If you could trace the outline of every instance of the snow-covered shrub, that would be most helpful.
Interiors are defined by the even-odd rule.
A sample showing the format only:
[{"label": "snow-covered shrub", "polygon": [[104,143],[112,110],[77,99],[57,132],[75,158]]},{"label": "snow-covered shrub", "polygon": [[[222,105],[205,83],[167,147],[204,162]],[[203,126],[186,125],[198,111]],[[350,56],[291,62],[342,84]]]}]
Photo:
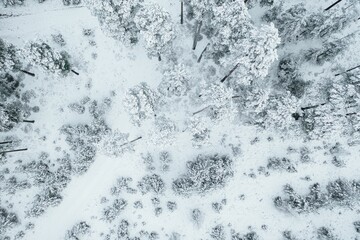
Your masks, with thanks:
[{"label": "snow-covered shrub", "polygon": [[121,240],[125,240],[130,239],[129,236],[129,222],[123,219],[120,223],[117,229],[117,239]]},{"label": "snow-covered shrub", "polygon": [[85,0],[84,2],[91,11],[93,15],[97,17],[100,23],[101,29],[109,36],[120,41],[126,45],[129,46],[135,45],[139,40],[139,29],[137,25],[134,21],[135,17],[140,9],[142,8],[142,4],[143,0]]},{"label": "snow-covered shrub", "polygon": [[310,186],[310,193],[304,196],[298,195],[290,185],[285,185],[284,191],[288,198],[275,197],[274,203],[277,208],[291,212],[302,213],[315,211],[315,210],[329,206],[350,206],[354,204],[359,202],[360,198],[360,183],[357,181],[350,181],[343,179],[339,179],[328,183],[326,187],[326,191],[321,191],[320,184],[317,183]]},{"label": "snow-covered shrub", "polygon": [[340,239],[336,237],[329,228],[325,227],[320,227],[317,231],[317,238],[320,240],[338,240]]},{"label": "snow-covered shrub", "polygon": [[103,136],[109,131],[107,125],[102,121],[93,121],[90,125],[86,124],[70,125],[64,125],[61,129],[61,133],[66,134],[66,142],[70,145],[70,149],[74,152],[75,156],[74,158],[71,158],[72,171],[76,173],[81,174],[85,172],[89,167],[94,160],[96,152],[96,144],[98,144]]},{"label": "snow-covered shrub", "polygon": [[148,52],[149,57],[158,57],[161,61],[161,56],[166,55],[171,53],[172,49],[172,43],[175,37],[175,30],[174,25],[171,19],[170,14],[157,4],[147,4],[138,12],[134,20],[137,26],[140,30],[140,34],[144,39],[145,43],[145,47]]},{"label": "snow-covered shrub", "polygon": [[197,208],[195,210],[194,208],[191,212],[191,219],[195,224],[195,225],[199,226],[202,222],[203,221],[203,217],[204,217],[202,212]]},{"label": "snow-covered shrub", "polygon": [[19,70],[20,66],[21,68],[21,63],[19,58],[18,51],[15,47],[15,46],[6,42],[0,38],[0,75],[1,75],[9,71],[15,70]]},{"label": "snow-covered shrub", "polygon": [[189,82],[191,81],[191,77],[189,72],[187,70],[186,66],[182,64],[171,64],[171,66],[170,67],[163,70],[163,77],[161,82],[158,87],[158,91],[162,94],[169,97],[180,97],[186,95],[189,90]]},{"label": "snow-covered shrub", "polygon": [[296,172],[295,166],[294,165],[291,161],[291,160],[287,158],[272,157],[268,159],[268,161],[267,168],[275,170],[285,170],[288,172]]},{"label": "snow-covered shrub", "polygon": [[6,193],[11,194],[15,194],[17,191],[29,188],[31,187],[31,185],[27,180],[23,180],[19,181],[14,175],[6,180],[5,185],[3,189]]},{"label": "snow-covered shrub", "polygon": [[184,176],[179,178],[174,181],[172,186],[174,191],[179,194],[185,194],[183,195],[191,194],[195,193],[202,194],[215,189],[224,187],[227,181],[232,177],[234,173],[232,168],[233,162],[228,156],[215,154],[216,155],[198,155],[196,159],[192,161],[187,162],[187,172]]},{"label": "snow-covered shrub", "polygon": [[33,217],[37,217],[43,214],[47,208],[51,206],[53,207],[59,205],[62,200],[62,196],[60,195],[60,191],[58,188],[50,186],[51,187],[47,187],[40,192],[40,193],[36,195],[31,208],[26,214]]},{"label": "snow-covered shrub", "polygon": [[195,117],[193,117],[187,122],[187,126],[192,136],[193,146],[197,148],[199,148],[202,146],[211,144],[210,143],[210,135],[211,129],[210,131],[209,126],[205,120],[203,119]]},{"label": "snow-covered shrub", "polygon": [[7,230],[13,227],[19,223],[19,220],[17,216],[14,212],[10,212],[6,209],[2,207],[0,207],[0,235],[4,234]]},{"label": "snow-covered shrub", "polygon": [[14,102],[6,103],[0,103],[0,132],[5,132],[9,131],[15,127],[18,123],[23,121],[23,117],[22,115],[23,109],[23,105],[18,101]]},{"label": "snow-covered shrub", "polygon": [[89,234],[90,232],[90,225],[89,225],[84,221],[82,221],[74,225],[71,229],[72,230],[67,231],[67,233],[65,237],[65,240],[78,240],[85,235]]},{"label": "snow-covered shrub", "polygon": [[147,84],[143,82],[140,85],[136,86],[128,91],[124,100],[124,104],[126,105],[126,108],[129,113],[134,124],[140,126],[142,121],[151,117],[154,117],[160,100],[158,94],[150,88]]},{"label": "snow-covered shrub", "polygon": [[65,40],[64,39],[62,34],[58,33],[59,34],[52,34],[51,37],[52,35],[52,40],[60,46],[65,46],[66,44]]},{"label": "snow-covered shrub", "polygon": [[167,204],[167,208],[171,211],[173,211],[177,209],[177,203],[172,201],[168,201]]},{"label": "snow-covered shrub", "polygon": [[40,40],[39,42],[31,42],[25,47],[23,55],[32,63],[39,65],[46,70],[55,73],[59,73],[65,75],[70,72],[71,66],[69,60],[69,54],[64,51],[58,52],[54,50],[46,43]]},{"label": "snow-covered shrub", "polygon": [[115,199],[115,201],[109,206],[103,210],[103,215],[105,220],[109,222],[111,222],[119,215],[122,210],[124,210],[127,205],[127,201],[121,198],[122,199]]},{"label": "snow-covered shrub", "polygon": [[144,194],[149,193],[147,192],[152,192],[156,194],[160,194],[164,192],[165,188],[165,184],[164,182],[159,175],[155,174],[151,174],[153,175],[147,175],[142,178],[140,182],[139,180],[137,187],[138,185],[139,190]]},{"label": "snow-covered shrub", "polygon": [[161,166],[160,165],[161,170],[165,172],[169,170],[170,166],[169,164],[173,161],[172,160],[170,153],[166,151],[163,151],[159,153],[159,158]]},{"label": "snow-covered shrub", "polygon": [[224,240],[226,239],[225,230],[223,225],[218,225],[213,228],[212,229],[212,230],[210,234],[211,239],[216,240]]},{"label": "snow-covered shrub", "polygon": [[68,108],[73,111],[79,114],[84,114],[85,110],[85,107],[82,105],[78,103],[72,103],[68,105]]},{"label": "snow-covered shrub", "polygon": [[10,97],[18,94],[17,91],[19,87],[19,80],[14,78],[11,74],[5,73],[7,74],[0,74],[0,99],[3,103],[4,102]]},{"label": "snow-covered shrub", "polygon": [[360,233],[360,221],[357,221],[353,222],[354,227],[357,233]]},{"label": "snow-covered shrub", "polygon": [[25,1],[26,0],[2,0],[3,3],[5,7],[19,5],[23,5]]},{"label": "snow-covered shrub", "polygon": [[238,233],[233,230],[232,231],[231,236],[231,240],[258,240],[260,239],[257,233],[253,231],[249,232],[250,233],[242,234]]},{"label": "snow-covered shrub", "polygon": [[79,5],[81,2],[81,0],[63,0],[63,3],[65,6],[72,5],[70,4],[75,5]]},{"label": "snow-covered shrub", "polygon": [[121,177],[117,179],[116,184],[115,186],[111,188],[111,194],[114,195],[119,196],[124,190],[129,191],[130,188],[129,185],[132,181],[132,178],[130,177]]},{"label": "snow-covered shrub", "polygon": [[282,235],[284,239],[285,240],[298,240],[298,238],[297,238],[293,235],[291,231],[286,230],[286,231],[283,232]]}]

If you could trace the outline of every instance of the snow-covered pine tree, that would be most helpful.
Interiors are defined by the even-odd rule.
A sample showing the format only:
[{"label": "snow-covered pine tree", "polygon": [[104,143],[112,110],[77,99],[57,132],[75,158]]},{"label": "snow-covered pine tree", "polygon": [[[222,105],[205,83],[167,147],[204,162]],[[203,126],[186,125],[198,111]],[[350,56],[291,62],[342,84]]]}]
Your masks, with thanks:
[{"label": "snow-covered pine tree", "polygon": [[161,82],[158,87],[158,91],[162,94],[168,97],[180,97],[186,95],[190,88],[189,83],[191,80],[191,76],[184,64],[180,64],[170,63],[171,65],[163,71],[163,78]]},{"label": "snow-covered pine tree", "polygon": [[54,50],[46,43],[40,40],[39,42],[32,42],[28,44],[24,50],[24,57],[28,58],[31,63],[37,64],[46,70],[55,73],[63,74],[65,75],[71,71],[71,67],[69,61],[69,56],[66,52],[62,51],[63,52],[58,52]]},{"label": "snow-covered pine tree", "polygon": [[156,92],[150,88],[147,84],[143,82],[128,91],[124,100],[124,103],[128,112],[129,112],[133,124],[140,126],[142,121],[149,118],[154,117],[160,101],[160,98]]},{"label": "snow-covered pine tree", "polygon": [[134,142],[142,138],[140,136],[139,138],[132,140],[128,140],[129,134],[118,132],[120,131],[114,130],[116,131],[111,131],[107,132],[105,136],[102,139],[100,143],[100,147],[103,151],[106,154],[112,156],[118,157],[125,153],[126,152],[135,150],[134,149]]},{"label": "snow-covered pine tree", "polygon": [[145,48],[147,49],[149,57],[158,57],[159,60],[161,60],[162,56],[171,53],[172,49],[172,43],[175,38],[175,28],[170,16],[170,14],[157,4],[149,4],[141,8],[134,20],[136,24],[145,43]]},{"label": "snow-covered pine tree", "polygon": [[5,132],[9,131],[15,127],[19,122],[23,121],[22,110],[22,105],[20,102],[16,101],[17,102],[4,103],[0,103],[0,132]]},{"label": "snow-covered pine tree", "polygon": [[86,4],[91,11],[93,15],[97,17],[100,23],[102,31],[103,31],[109,36],[122,42],[127,46],[133,46],[138,42],[139,38],[139,30],[137,25],[135,24],[134,19],[139,10],[142,8],[142,4],[143,0],[85,0]]},{"label": "snow-covered pine tree", "polygon": [[3,74],[10,71],[17,70],[21,67],[21,63],[19,59],[18,51],[15,47],[14,45],[7,43],[3,40],[0,37],[0,74]]},{"label": "snow-covered pine tree", "polygon": [[160,116],[155,118],[154,130],[150,132],[150,134],[148,138],[152,144],[156,145],[157,146],[166,146],[171,145],[175,142],[177,133],[178,133],[178,129],[174,122],[168,118],[164,116]]}]

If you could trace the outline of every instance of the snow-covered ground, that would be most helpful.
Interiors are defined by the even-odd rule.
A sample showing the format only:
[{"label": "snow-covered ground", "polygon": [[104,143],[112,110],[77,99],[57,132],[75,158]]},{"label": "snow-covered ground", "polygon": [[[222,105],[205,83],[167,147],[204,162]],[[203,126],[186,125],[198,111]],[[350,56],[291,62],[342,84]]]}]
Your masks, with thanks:
[{"label": "snow-covered ground", "polygon": [[[359,181],[359,155],[360,145],[349,145],[349,139],[356,140],[356,135],[351,136],[334,132],[319,139],[311,140],[295,133],[284,134],[272,128],[261,129],[244,121],[227,119],[211,124],[211,136],[208,144],[203,144],[199,147],[194,144],[187,124],[193,113],[204,106],[194,102],[192,97],[166,103],[159,113],[174,121],[178,129],[173,143],[162,145],[150,140],[157,133],[152,119],[146,121],[140,126],[133,124],[124,100],[128,90],[145,81],[154,90],[161,83],[166,61],[148,57],[142,42],[131,48],[104,34],[98,20],[84,4],[65,6],[59,0],[48,0],[41,4],[31,0],[27,0],[23,6],[0,8],[0,38],[22,49],[30,41],[42,39],[58,51],[64,50],[70,54],[72,67],[79,75],[71,72],[65,76],[49,72],[35,65],[29,65],[28,71],[36,73],[35,78],[22,73],[16,75],[21,79],[21,92],[29,91],[33,94],[28,103],[31,107],[39,106],[40,110],[31,114],[29,118],[36,123],[22,123],[10,131],[0,133],[0,142],[8,136],[21,139],[19,147],[27,147],[27,151],[6,154],[6,160],[0,163],[0,206],[17,215],[18,223],[0,232],[0,240],[11,239],[21,239],[19,232],[23,231],[22,240],[50,240],[65,239],[67,232],[76,224],[82,221],[90,226],[89,231],[75,239],[136,239],[184,239],[257,239],[253,238],[231,238],[231,229],[244,234],[254,231],[260,239],[358,239],[360,234],[356,232],[353,222],[360,221],[360,196],[355,196],[351,204],[331,205],[304,213],[288,212],[275,207],[274,198],[283,195],[284,184],[290,184],[299,195],[307,195],[312,184],[319,183],[324,191],[327,184],[340,178]],[[99,148],[88,170],[81,174],[72,174],[71,179],[60,193],[63,199],[55,206],[47,207],[44,213],[37,217],[27,215],[35,199],[35,195],[43,191],[43,185],[34,184],[29,188],[17,190],[12,194],[6,190],[6,180],[15,175],[18,181],[32,179],[31,175],[19,170],[20,165],[40,160],[41,152],[49,154],[45,161],[53,171],[59,163],[56,159],[69,154],[71,159],[75,154],[61,130],[64,125],[89,124],[94,120],[89,111],[89,103],[84,114],[79,114],[69,108],[69,104],[82,101],[85,97],[101,102],[105,98],[111,98],[111,106],[104,115],[107,126],[111,129],[129,134],[129,140],[143,137],[134,143],[134,149],[117,156],[111,156]],[[186,163],[195,159],[200,154],[217,154],[230,156],[233,161],[233,175],[224,186],[202,194],[179,195],[173,191],[172,182],[187,172]],[[185,25],[179,25],[180,1],[153,0],[169,12],[176,25],[177,37],[174,43],[177,47],[178,61],[186,64],[194,78],[189,86],[193,89],[220,78],[228,69],[221,69],[207,79],[203,73],[214,64],[206,59],[195,63],[207,43],[206,38],[200,41],[195,51],[191,50],[194,35]],[[348,69],[360,63],[359,47],[360,39],[357,34],[346,50],[321,66],[307,62],[300,66],[303,79],[315,86],[306,90],[310,97],[299,99],[302,107],[317,103],[314,99],[319,89],[316,84],[321,84],[327,79],[333,81],[337,68]],[[163,194],[143,193],[136,186],[144,175],[160,174],[165,186]],[[280,46],[278,50],[280,57],[290,53],[297,53],[304,48],[322,46],[322,39],[311,39]],[[321,11],[335,1],[325,0],[292,0],[284,2],[284,10],[300,2],[311,12]],[[105,221],[103,210],[116,199],[124,198],[128,204],[113,221]],[[288,158],[296,170],[272,169],[267,166],[270,157]],[[133,192],[122,190],[118,196],[111,194],[111,190],[121,176],[133,178],[128,187],[137,189]],[[360,20],[349,25],[346,29],[331,35],[330,39],[337,39],[359,30]],[[249,10],[256,26],[260,26],[261,17],[268,8],[256,6]],[[162,171],[159,154],[164,151],[170,152],[171,160],[168,171]],[[130,238],[120,238],[117,232],[122,219],[128,221]],[[213,228],[218,225],[224,226],[225,238],[214,238],[211,234]],[[320,238],[318,232],[322,226],[330,229],[335,238]],[[53,34],[61,34],[66,43],[64,47],[51,40]],[[279,59],[270,66],[269,76],[276,76]],[[149,152],[153,157],[152,169],[144,162],[144,158]],[[309,162],[301,161],[303,148],[309,149]],[[346,164],[340,168],[332,163],[335,155]],[[197,223],[193,218],[193,209],[201,210],[201,216]],[[291,231],[297,238],[283,238],[283,231]],[[176,202],[177,208],[172,211],[166,206],[169,201]],[[84,29],[94,30],[90,37],[83,34]],[[135,201],[142,201],[143,208],[134,208]],[[339,152],[331,151],[337,142],[341,146]],[[222,209],[215,211],[213,205],[222,202]],[[155,215],[155,208],[162,208],[162,212]],[[154,197],[158,198],[160,203],[154,205]],[[151,236],[150,232],[156,232],[158,237]],[[150,234],[139,234],[146,230]]]}]

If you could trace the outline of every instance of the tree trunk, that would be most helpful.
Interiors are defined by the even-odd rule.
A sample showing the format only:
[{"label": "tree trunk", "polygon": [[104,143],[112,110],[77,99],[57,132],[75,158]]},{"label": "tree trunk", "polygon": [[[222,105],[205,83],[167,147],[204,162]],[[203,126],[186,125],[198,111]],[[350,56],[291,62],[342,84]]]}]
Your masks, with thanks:
[{"label": "tree trunk", "polygon": [[160,53],[158,53],[158,61],[161,61],[162,59]]},{"label": "tree trunk", "polygon": [[236,70],[240,64],[238,62],[233,69],[221,80],[221,84],[222,83]]},{"label": "tree trunk", "polygon": [[134,142],[138,141],[139,140],[143,138],[141,136],[137,138],[128,142],[121,145],[118,147],[122,147]]},{"label": "tree trunk", "polygon": [[35,123],[35,121],[33,120],[22,120],[22,122],[31,123]]},{"label": "tree trunk", "polygon": [[200,110],[193,113],[193,115],[195,115],[202,112],[203,111],[210,107],[211,106],[208,106]]},{"label": "tree trunk", "polygon": [[183,1],[181,1],[181,16],[180,23],[183,24]]},{"label": "tree trunk", "polygon": [[328,104],[326,103],[323,103],[319,104],[311,106],[301,108],[302,111],[314,108],[316,108],[323,105]]},{"label": "tree trunk", "polygon": [[345,73],[349,72],[358,68],[360,68],[360,65],[357,66],[349,69],[344,72],[336,74],[334,75],[337,76],[338,76]]},{"label": "tree trunk", "polygon": [[76,71],[72,69],[71,68],[71,72],[72,72],[77,75],[78,75],[80,74]]},{"label": "tree trunk", "polygon": [[195,50],[197,45],[198,37],[200,33],[202,24],[202,21],[198,22],[197,22],[195,26],[195,30],[194,37],[193,45],[192,49]]},{"label": "tree trunk", "polygon": [[26,151],[29,149],[25,148],[23,149],[17,149],[13,150],[1,151],[0,154],[10,153],[13,152]]},{"label": "tree trunk", "polygon": [[201,60],[203,56],[203,55],[207,49],[208,45],[209,46],[209,42],[201,53],[197,61],[199,64]]},{"label": "tree trunk", "polygon": [[3,141],[5,142],[0,142],[0,146],[2,144],[8,144],[13,142],[11,141]]},{"label": "tree trunk", "polygon": [[24,73],[33,77],[35,77],[35,74],[27,71],[25,70],[20,69],[18,70]]},{"label": "tree trunk", "polygon": [[342,1],[343,0],[339,0],[337,1],[324,10],[324,11],[328,11],[329,10]]}]

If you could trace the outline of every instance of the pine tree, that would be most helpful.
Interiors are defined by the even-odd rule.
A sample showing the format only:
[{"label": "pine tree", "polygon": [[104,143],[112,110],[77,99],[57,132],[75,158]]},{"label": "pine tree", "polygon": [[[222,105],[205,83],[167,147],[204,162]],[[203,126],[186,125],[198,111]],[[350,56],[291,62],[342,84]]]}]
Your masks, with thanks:
[{"label": "pine tree", "polygon": [[55,51],[46,43],[42,41],[37,42],[32,42],[28,44],[24,51],[24,57],[28,58],[30,62],[39,65],[46,70],[55,73],[66,74],[70,72],[71,68],[69,61],[69,55],[65,52],[59,52]]},{"label": "pine tree", "polygon": [[136,44],[139,40],[139,31],[138,26],[135,24],[134,19],[138,12],[142,7],[143,0],[85,0],[86,4],[91,11],[93,15],[97,17],[100,23],[102,30],[109,36],[122,42],[127,46],[132,46]]},{"label": "pine tree", "polygon": [[158,57],[160,61],[162,56],[171,53],[172,49],[172,43],[175,37],[175,30],[174,25],[171,19],[170,14],[163,9],[157,4],[148,4],[143,7],[138,13],[135,18],[135,22],[140,31],[140,33],[145,42],[145,48],[147,49],[149,57]]},{"label": "pine tree", "polygon": [[0,37],[0,74],[2,74],[15,70],[19,70],[21,66],[21,63],[19,58],[18,51],[15,47],[14,45],[7,43],[3,40]]},{"label": "pine tree", "polygon": [[19,102],[12,102],[10,103],[0,103],[0,132],[5,132],[9,131],[15,127],[18,123],[23,121],[22,114],[22,104]]},{"label": "pine tree", "polygon": [[190,82],[192,77],[190,75],[184,64],[180,64],[168,63],[172,65],[171,66],[165,69],[163,73],[163,78],[161,82],[158,87],[159,92],[164,95],[168,97],[180,97],[186,95],[190,88],[189,83]]},{"label": "pine tree", "polygon": [[137,86],[129,90],[125,97],[124,101],[126,108],[130,115],[133,124],[140,126],[142,121],[149,118],[154,117],[160,101],[160,98],[156,92],[151,89],[147,84],[143,82]]}]

